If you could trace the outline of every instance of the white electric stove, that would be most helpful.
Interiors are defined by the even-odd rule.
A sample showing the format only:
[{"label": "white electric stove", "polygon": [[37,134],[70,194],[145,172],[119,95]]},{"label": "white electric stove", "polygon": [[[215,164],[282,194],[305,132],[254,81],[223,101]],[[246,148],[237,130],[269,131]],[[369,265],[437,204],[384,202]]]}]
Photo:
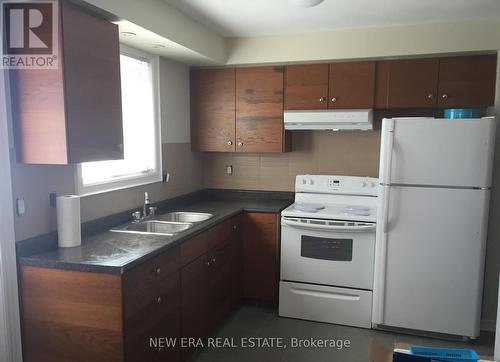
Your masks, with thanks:
[{"label": "white electric stove", "polygon": [[378,183],[377,178],[344,176],[310,175],[298,175],[296,179],[295,203],[281,212],[281,260],[279,312],[280,316],[371,328],[371,318],[376,218]]}]

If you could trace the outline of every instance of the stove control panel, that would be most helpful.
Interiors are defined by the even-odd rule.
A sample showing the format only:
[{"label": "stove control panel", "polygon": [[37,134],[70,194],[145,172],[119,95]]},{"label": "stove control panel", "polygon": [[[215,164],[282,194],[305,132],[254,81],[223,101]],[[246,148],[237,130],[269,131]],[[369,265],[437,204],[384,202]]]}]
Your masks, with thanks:
[{"label": "stove control panel", "polygon": [[295,189],[296,192],[323,193],[339,194],[362,195],[377,196],[378,190],[378,179],[376,178],[369,177],[322,175],[297,175]]}]

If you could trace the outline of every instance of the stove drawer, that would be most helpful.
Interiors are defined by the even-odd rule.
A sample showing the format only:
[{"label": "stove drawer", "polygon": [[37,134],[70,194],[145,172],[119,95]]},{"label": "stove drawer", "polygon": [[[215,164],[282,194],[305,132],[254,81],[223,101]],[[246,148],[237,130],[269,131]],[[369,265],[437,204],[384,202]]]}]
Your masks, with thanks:
[{"label": "stove drawer", "polygon": [[371,328],[372,292],[370,291],[297,283],[281,281],[280,286],[279,315],[283,317],[288,317],[316,321],[360,327],[365,328]]}]

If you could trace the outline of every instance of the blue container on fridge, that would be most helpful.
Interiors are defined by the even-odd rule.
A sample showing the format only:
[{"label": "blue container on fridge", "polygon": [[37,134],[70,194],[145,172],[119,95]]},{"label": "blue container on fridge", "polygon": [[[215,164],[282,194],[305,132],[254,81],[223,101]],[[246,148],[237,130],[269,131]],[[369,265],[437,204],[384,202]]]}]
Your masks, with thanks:
[{"label": "blue container on fridge", "polygon": [[444,110],[444,118],[449,119],[460,119],[475,118],[479,118],[481,117],[480,112],[481,114],[480,109],[474,108],[450,108]]},{"label": "blue container on fridge", "polygon": [[456,362],[477,362],[480,358],[474,350],[470,349],[446,348],[424,347],[415,346],[410,348],[410,353],[413,355],[431,358],[439,361]]}]

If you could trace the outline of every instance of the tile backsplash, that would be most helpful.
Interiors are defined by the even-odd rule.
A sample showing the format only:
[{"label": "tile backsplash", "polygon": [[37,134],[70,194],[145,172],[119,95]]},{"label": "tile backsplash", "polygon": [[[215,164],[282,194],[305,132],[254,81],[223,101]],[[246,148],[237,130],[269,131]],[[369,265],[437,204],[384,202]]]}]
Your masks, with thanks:
[{"label": "tile backsplash", "polygon": [[[299,174],[330,174],[364,176],[378,176],[379,153],[380,143],[380,128],[378,123],[374,131],[348,131],[340,132],[318,131],[294,131],[292,135],[292,152],[277,154],[264,154],[212,153],[204,155],[203,163],[204,167],[204,186],[210,188],[219,188],[294,191],[295,176]],[[227,165],[233,165],[233,175],[227,175],[225,171]]]},{"label": "tile backsplash", "polygon": [[[248,189],[259,190],[286,191],[294,191],[295,176],[299,174],[322,174],[378,177],[379,158],[382,118],[387,117],[441,117],[442,110],[437,109],[401,109],[397,110],[376,110],[374,114],[374,131],[292,131],[292,143],[291,152],[283,153],[268,153],[254,154],[232,153],[204,153],[203,161],[204,187],[211,188]],[[225,171],[227,165],[233,165],[233,175],[227,175]]]}]

